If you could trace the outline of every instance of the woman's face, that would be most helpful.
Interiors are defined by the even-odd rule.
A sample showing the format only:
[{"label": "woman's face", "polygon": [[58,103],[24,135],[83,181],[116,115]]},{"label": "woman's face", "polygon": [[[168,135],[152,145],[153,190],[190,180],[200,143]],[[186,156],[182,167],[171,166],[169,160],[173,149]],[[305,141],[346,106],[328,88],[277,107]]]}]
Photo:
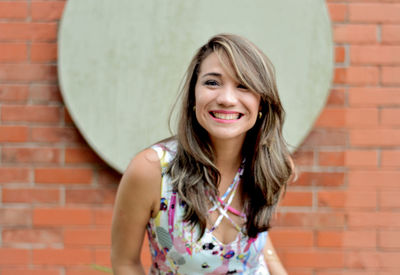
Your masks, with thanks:
[{"label": "woman's face", "polygon": [[215,53],[211,53],[208,57],[205,58],[201,64],[195,89],[195,109],[197,121],[208,133],[212,141],[215,140],[229,140],[236,139],[242,143],[246,135],[247,131],[253,127],[258,117],[260,102],[260,95],[248,89],[231,77],[221,64],[218,57]]}]

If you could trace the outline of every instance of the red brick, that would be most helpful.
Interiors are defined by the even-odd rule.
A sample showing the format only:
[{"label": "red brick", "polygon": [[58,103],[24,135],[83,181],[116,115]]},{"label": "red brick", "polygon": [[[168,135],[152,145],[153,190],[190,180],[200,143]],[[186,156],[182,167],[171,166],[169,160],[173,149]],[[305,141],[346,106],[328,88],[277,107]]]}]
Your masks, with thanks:
[{"label": "red brick", "polygon": [[395,23],[400,22],[400,4],[368,3],[366,4],[353,4],[349,6],[349,19],[351,22],[364,23]]},{"label": "red brick", "polygon": [[89,184],[92,182],[93,174],[92,169],[84,168],[35,168],[35,183],[46,183],[67,184]]},{"label": "red brick", "polygon": [[288,212],[286,213],[278,213],[277,218],[274,222],[274,225],[279,226],[285,226],[305,228],[335,228],[339,227],[340,228],[344,226],[346,221],[344,213],[332,212],[328,213],[320,212]]},{"label": "red brick", "polygon": [[352,127],[369,126],[378,126],[378,110],[374,108],[354,108],[350,109],[340,108],[325,108],[320,115],[316,123],[315,122],[315,127],[336,128]]},{"label": "red brick", "polygon": [[80,266],[94,263],[91,255],[91,251],[88,249],[33,249],[33,264],[38,265],[58,265],[62,266],[75,265]]},{"label": "red brick", "polygon": [[377,29],[376,25],[358,24],[344,24],[340,25],[336,25],[333,27],[334,37],[334,42],[338,43],[365,44],[376,43],[377,39]]},{"label": "red brick", "polygon": [[387,227],[396,228],[400,228],[400,213],[394,212],[387,212],[382,211],[378,212],[349,212],[347,221],[349,227],[378,228],[389,228]]},{"label": "red brick", "polygon": [[6,208],[5,208],[4,205],[0,210],[0,218],[1,224],[2,226],[7,225],[16,226],[21,225],[25,226],[31,224],[32,217],[31,214],[31,210],[29,209]]},{"label": "red brick", "polygon": [[3,147],[1,152],[2,162],[5,163],[58,163],[60,160],[60,150],[56,148],[41,147],[35,148],[11,147]]},{"label": "red brick", "polygon": [[400,202],[399,198],[400,194],[400,191],[396,190],[392,190],[390,191],[381,191],[378,193],[379,197],[379,205],[381,209],[384,208],[400,208]]},{"label": "red brick", "polygon": [[376,65],[396,65],[400,64],[400,46],[384,45],[370,45],[366,46],[351,46],[350,51],[350,60],[352,64],[361,65],[359,64]]},{"label": "red brick", "polygon": [[399,44],[400,42],[400,25],[388,25],[384,24],[386,25],[382,25],[382,29],[381,34],[382,43],[389,44]]},{"label": "red brick", "polygon": [[396,129],[355,129],[350,131],[350,144],[353,146],[400,146],[400,130]]},{"label": "red brick", "polygon": [[51,21],[59,20],[61,18],[63,11],[65,3],[64,1],[34,1],[31,5],[31,15],[32,19],[36,21],[40,20]]},{"label": "red brick", "polygon": [[94,210],[94,214],[95,224],[98,225],[104,225],[108,226],[111,225],[112,218],[113,212],[112,208],[108,208],[110,209],[96,209]]},{"label": "red brick", "polygon": [[295,191],[297,192],[292,191],[288,191],[283,198],[282,202],[280,202],[281,207],[282,206],[312,206],[312,193],[310,192],[301,192]]},{"label": "red brick", "polygon": [[325,251],[307,251],[302,250],[304,251],[294,252],[291,251],[284,254],[285,262],[286,267],[299,267],[320,268],[337,268],[344,267],[345,263],[345,258],[343,252]]},{"label": "red brick", "polygon": [[396,268],[400,268],[400,262],[399,260],[400,256],[400,252],[395,252],[361,251],[355,251],[347,253],[346,260],[346,266],[355,268],[364,269],[372,268],[375,269]]},{"label": "red brick", "polygon": [[376,87],[363,87],[361,88],[351,88],[349,91],[349,104],[353,106],[391,106],[396,105],[400,106],[400,88],[386,88]]},{"label": "red brick", "polygon": [[42,85],[32,85],[30,88],[30,98],[35,102],[45,103],[47,104],[50,102],[54,102],[61,103],[62,101],[61,94],[58,86],[56,85],[44,85],[40,84]]},{"label": "red brick", "polygon": [[381,72],[381,78],[382,84],[387,85],[399,85],[400,83],[400,67],[387,67],[383,66]]},{"label": "red brick", "polygon": [[312,166],[314,163],[314,152],[312,151],[304,151],[296,150],[296,151],[292,157],[292,158],[294,162],[295,166]]},{"label": "red brick", "polygon": [[319,130],[312,130],[303,143],[304,148],[305,147],[309,146],[313,148],[314,148],[322,146],[342,146],[346,145],[347,139],[347,132],[345,131],[338,131],[337,129],[331,130],[321,129],[317,129]]},{"label": "red brick", "polygon": [[2,197],[3,203],[56,203],[60,201],[60,192],[58,189],[28,188],[17,188],[19,189],[13,188],[14,189],[8,188],[3,188]]},{"label": "red brick", "polygon": [[344,166],[344,152],[339,151],[337,152],[327,152],[321,151],[318,158],[319,160],[319,165],[324,166],[336,166],[334,167],[340,166]]},{"label": "red brick", "polygon": [[322,111],[315,124],[315,127],[328,128],[342,128],[345,126],[346,118],[346,110],[342,108],[324,108]]},{"label": "red brick", "polygon": [[282,247],[291,247],[295,248],[304,247],[312,247],[314,244],[314,235],[312,231],[300,230],[294,230],[276,229],[278,230],[273,230],[268,233],[275,247],[281,248]]},{"label": "red brick", "polygon": [[346,101],[346,91],[343,89],[332,89],[330,92],[329,96],[326,103],[327,106],[344,106]]},{"label": "red brick", "polygon": [[349,151],[345,151],[345,165],[349,167],[376,167],[378,163],[378,154],[376,151],[372,150],[353,150]]},{"label": "red brick", "polygon": [[347,20],[348,12],[348,8],[346,4],[336,3],[328,3],[328,8],[331,20],[334,22],[342,22],[346,20]]},{"label": "red brick", "polygon": [[382,230],[378,232],[378,239],[379,247],[384,248],[400,248],[400,231],[388,230]]},{"label": "red brick", "polygon": [[142,248],[141,261],[145,270],[147,270],[147,275],[149,272],[149,270],[152,265],[150,249],[149,248],[149,243],[147,235],[146,235],[143,241]]},{"label": "red brick", "polygon": [[344,47],[342,46],[336,46],[335,49],[335,62],[337,63],[341,63],[345,62],[346,58],[346,51]]},{"label": "red brick", "polygon": [[375,248],[377,243],[376,238],[376,234],[375,230],[347,230],[345,231],[319,231],[317,234],[317,245],[321,247],[352,248]]},{"label": "red brick", "polygon": [[82,139],[79,133],[75,127],[32,127],[31,131],[31,135],[32,141],[39,142],[47,142],[51,143],[58,142],[82,142]]},{"label": "red brick", "polygon": [[96,246],[110,246],[111,242],[111,231],[108,229],[64,229],[64,244],[69,246],[73,245]]},{"label": "red brick", "polygon": [[[7,63],[12,63],[25,61],[27,58],[27,53],[28,53],[27,49],[27,45],[22,43],[0,43],[0,63],[4,62]],[[1,12],[1,3],[3,2],[0,2],[0,14]]]},{"label": "red brick", "polygon": [[400,126],[400,108],[395,108],[397,109],[391,108],[385,108],[387,109],[382,109],[381,114],[381,124],[385,126]]},{"label": "red brick", "polygon": [[57,29],[58,23],[41,23],[19,22],[15,22],[11,23],[5,22],[0,22],[0,40],[15,40],[30,41],[28,40],[37,41],[56,41],[57,37]]},{"label": "red brick", "polygon": [[74,189],[66,190],[66,203],[71,204],[102,204],[100,205],[109,204],[113,204],[115,198],[117,185],[114,189],[109,188],[95,189]]},{"label": "red brick", "polygon": [[0,2],[0,19],[24,19],[27,17],[28,13],[28,4],[29,3],[25,2],[5,1],[3,2],[4,1]]},{"label": "red brick", "polygon": [[60,121],[60,108],[57,106],[33,105],[4,105],[1,109],[1,115],[2,121],[11,122],[9,121],[18,122],[34,122],[51,123],[55,123]]},{"label": "red brick", "polygon": [[313,271],[311,269],[307,268],[286,268],[286,272],[287,270],[288,274],[293,275],[314,275]]},{"label": "red brick", "polygon": [[52,245],[61,244],[63,243],[62,231],[59,229],[27,229],[13,228],[11,229],[3,229],[2,238],[3,243],[11,245],[13,244],[30,243],[35,244],[39,243]]},{"label": "red brick", "polygon": [[346,68],[338,67],[336,67],[334,71],[333,82],[335,84],[345,84],[346,82]]},{"label": "red brick", "polygon": [[110,267],[111,265],[111,260],[110,262],[111,257],[110,253],[110,249],[96,249],[95,252],[95,263],[99,265]]},{"label": "red brick", "polygon": [[22,249],[6,248],[0,248],[0,265],[26,265],[28,264],[30,259],[29,250]]},{"label": "red brick", "polygon": [[65,162],[68,163],[96,163],[101,162],[96,154],[90,148],[86,148],[77,147],[73,148],[66,148],[65,151]]},{"label": "red brick", "polygon": [[343,185],[344,181],[344,173],[338,172],[303,172],[299,174],[299,178],[293,184],[297,186],[300,185],[325,186],[339,186]]},{"label": "red brick", "polygon": [[378,116],[379,118],[378,109],[376,108],[351,108],[346,110],[346,125],[351,128],[357,128],[366,127],[370,128],[372,126],[377,126],[378,124]]},{"label": "red brick", "polygon": [[24,268],[3,268],[1,274],[4,275],[60,275],[60,271],[56,269],[47,269],[49,268],[44,269],[36,268],[32,269]]},{"label": "red brick", "polygon": [[361,66],[357,67],[353,66],[355,67],[349,67],[346,71],[346,82],[347,84],[356,86],[357,85],[377,85],[379,80],[379,71],[377,67],[373,67]]},{"label": "red brick", "polygon": [[0,142],[22,142],[27,141],[28,135],[28,128],[25,126],[10,126],[0,125]]},{"label": "red brick", "polygon": [[381,165],[384,167],[400,167],[400,150],[383,150],[381,153]]},{"label": "red brick", "polygon": [[375,209],[377,205],[377,196],[376,192],[370,191],[351,192],[337,191],[319,191],[318,194],[318,206],[336,208],[347,208],[345,209],[354,208],[366,208]]},{"label": "red brick", "polygon": [[56,65],[32,64],[6,64],[1,66],[0,67],[0,81],[12,82],[17,81],[23,82],[40,81],[48,81],[53,82],[57,80],[57,70]]},{"label": "red brick", "polygon": [[31,46],[31,53],[30,57],[32,62],[53,62],[57,61],[57,44],[55,43],[33,43]]},{"label": "red brick", "polygon": [[6,167],[2,166],[4,167],[0,167],[0,183],[25,183],[30,181],[29,172],[29,168],[17,167]]},{"label": "red brick", "polygon": [[400,176],[400,171],[370,171],[366,170],[364,171],[350,171],[348,177],[348,183],[349,187],[356,189],[360,188],[366,191],[368,191],[385,188],[398,188],[398,184]]},{"label": "red brick", "polygon": [[0,84],[0,101],[5,102],[24,102],[28,99],[29,91],[29,87],[26,85],[4,85]]},{"label": "red brick", "polygon": [[68,268],[66,271],[65,275],[104,275],[106,274],[103,267],[101,269],[100,266],[97,270],[97,266],[90,266],[92,267],[88,267],[84,268],[84,267],[78,269],[74,269]]},{"label": "red brick", "polygon": [[318,271],[314,274],[317,275],[376,275],[376,272],[374,271],[370,271],[370,272],[363,269],[364,270],[356,269],[348,269],[344,270],[340,269],[341,270],[331,271],[327,271],[329,270],[323,271]]},{"label": "red brick", "polygon": [[88,225],[92,223],[92,214],[89,209],[71,208],[37,208],[33,210],[33,224],[36,226],[54,226],[77,225]]}]

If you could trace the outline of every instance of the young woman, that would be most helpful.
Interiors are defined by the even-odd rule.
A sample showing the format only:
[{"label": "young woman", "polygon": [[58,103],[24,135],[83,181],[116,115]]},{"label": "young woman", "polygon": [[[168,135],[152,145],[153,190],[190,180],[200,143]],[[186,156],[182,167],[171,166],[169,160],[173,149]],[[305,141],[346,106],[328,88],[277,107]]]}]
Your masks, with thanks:
[{"label": "young woman", "polygon": [[112,229],[112,264],[115,275],[145,274],[140,261],[141,248],[145,231],[148,233],[153,263],[149,274],[287,274],[277,256],[268,235],[270,219],[292,173],[292,163],[282,135],[284,112],[279,98],[272,63],[254,44],[239,36],[222,34],[213,37],[197,51],[188,68],[182,91],[183,102],[177,135],[141,152],[133,159],[122,178],[116,199]]}]

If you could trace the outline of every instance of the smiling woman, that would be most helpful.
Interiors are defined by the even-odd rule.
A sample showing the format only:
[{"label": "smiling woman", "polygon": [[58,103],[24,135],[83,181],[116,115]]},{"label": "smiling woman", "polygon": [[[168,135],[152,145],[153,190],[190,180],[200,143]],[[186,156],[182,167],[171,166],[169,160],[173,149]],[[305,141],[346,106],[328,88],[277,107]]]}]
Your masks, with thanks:
[{"label": "smiling woman", "polygon": [[236,35],[221,34],[213,37],[199,49],[189,66],[182,90],[182,105],[177,136],[160,142],[141,152],[133,159],[123,176],[117,196],[112,229],[112,262],[115,275],[144,274],[140,261],[140,250],[146,229],[149,238],[153,264],[150,274],[286,274],[276,255],[268,234],[272,214],[292,173],[292,163],[282,135],[284,113],[277,90],[273,66],[267,57],[253,44],[244,38]]}]

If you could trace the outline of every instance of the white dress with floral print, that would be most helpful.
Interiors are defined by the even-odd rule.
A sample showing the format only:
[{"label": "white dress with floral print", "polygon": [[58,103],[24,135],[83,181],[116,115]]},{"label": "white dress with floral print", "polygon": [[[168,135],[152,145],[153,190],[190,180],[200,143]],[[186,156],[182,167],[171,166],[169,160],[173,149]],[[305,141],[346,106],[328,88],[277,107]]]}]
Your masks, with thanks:
[{"label": "white dress with floral print", "polygon": [[199,232],[197,227],[193,228],[182,220],[184,209],[184,205],[177,194],[173,192],[169,177],[165,172],[169,163],[175,155],[176,145],[175,140],[164,143],[151,146],[157,153],[160,159],[162,170],[162,177],[160,210],[156,218],[150,219],[147,228],[152,258],[152,266],[150,270],[150,274],[166,274],[170,275],[175,274],[227,274],[270,275],[264,260],[263,251],[267,236],[267,232],[259,233],[256,238],[250,238],[243,233],[239,231],[237,238],[232,242],[228,244],[221,243],[212,233],[207,230],[203,236],[197,241]]}]

